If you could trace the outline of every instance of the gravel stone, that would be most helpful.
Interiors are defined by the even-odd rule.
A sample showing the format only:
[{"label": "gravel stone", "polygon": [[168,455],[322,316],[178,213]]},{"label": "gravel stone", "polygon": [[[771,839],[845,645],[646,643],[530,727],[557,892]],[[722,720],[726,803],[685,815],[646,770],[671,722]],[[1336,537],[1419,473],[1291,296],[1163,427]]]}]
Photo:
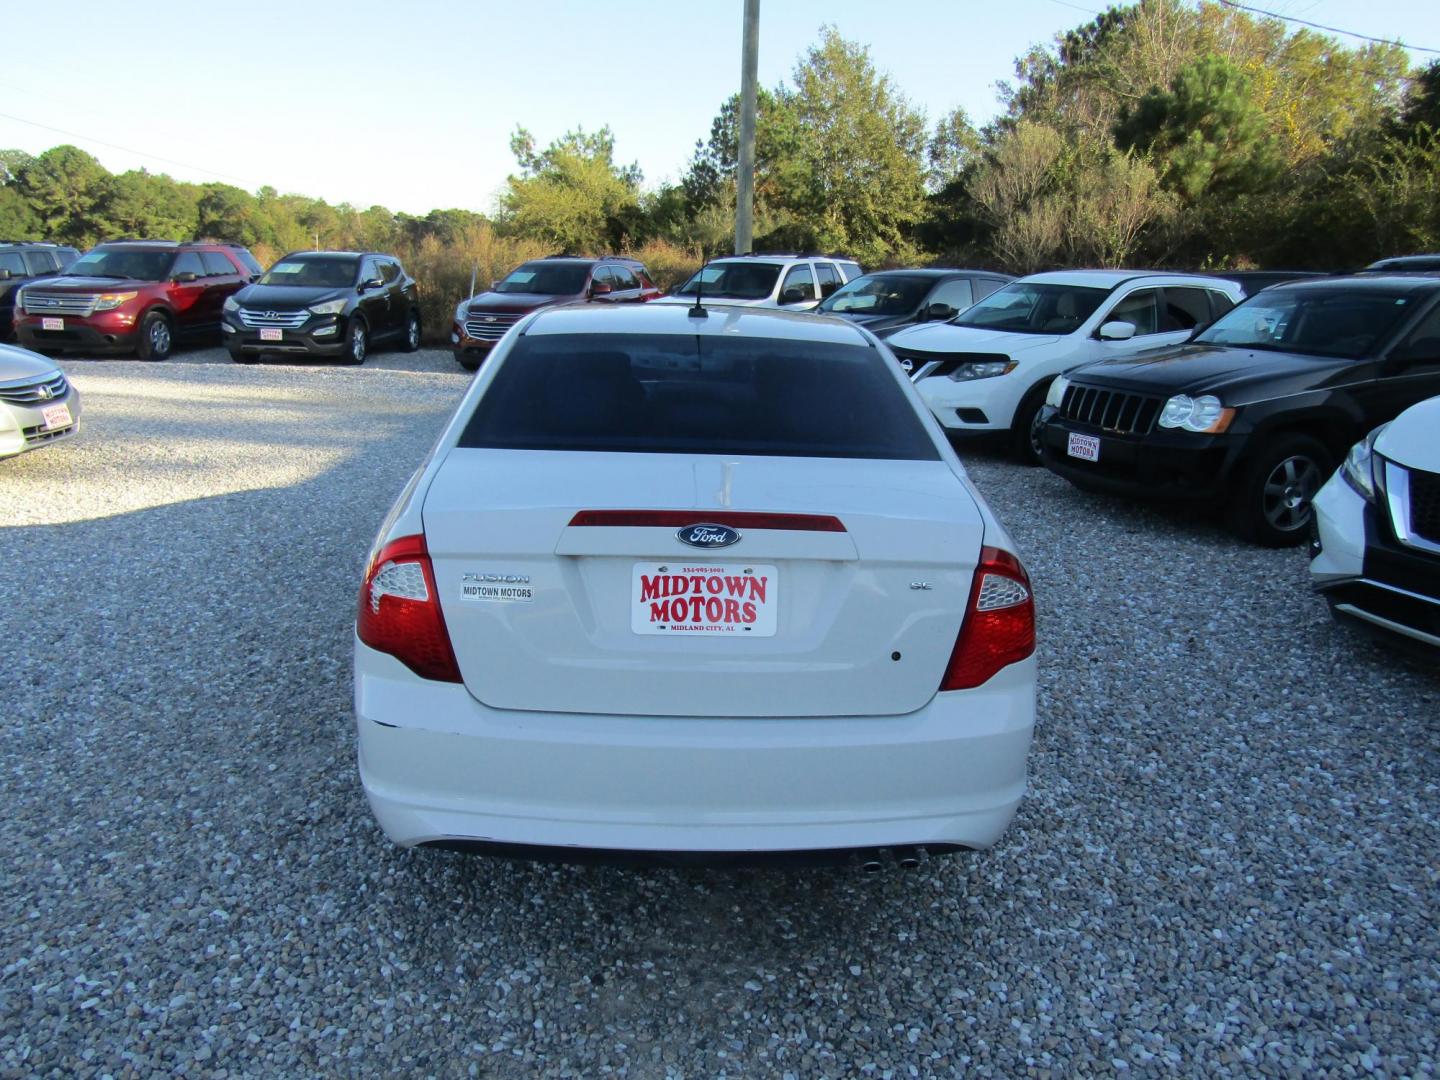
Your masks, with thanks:
[{"label": "gravel stone", "polygon": [[1049,473],[966,448],[967,467],[1018,541],[1037,588],[1041,670],[1031,792],[1009,833],[992,852],[925,861],[914,871],[677,871],[529,865],[391,847],[372,820],[355,774],[349,647],[360,568],[378,523],[470,380],[446,352],[380,353],[359,369],[319,363],[237,366],[217,349],[177,353],[169,362],[62,360],[86,399],[81,437],[0,464],[0,603],[6,640],[0,887],[0,1077],[404,1075],[446,1077],[826,1077],[1172,1075],[1434,1075],[1440,1026],[1440,862],[1440,667],[1333,622],[1307,588],[1303,553],[1247,548],[1203,518],[1080,493]]}]

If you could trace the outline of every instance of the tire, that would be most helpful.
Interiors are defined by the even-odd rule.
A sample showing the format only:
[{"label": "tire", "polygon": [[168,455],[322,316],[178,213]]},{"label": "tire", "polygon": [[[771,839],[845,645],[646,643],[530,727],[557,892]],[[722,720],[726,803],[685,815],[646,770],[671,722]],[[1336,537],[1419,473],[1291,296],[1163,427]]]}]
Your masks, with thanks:
[{"label": "tire", "polygon": [[1237,486],[1226,508],[1226,523],[1238,536],[1266,547],[1283,547],[1296,545],[1308,539],[1314,517],[1312,499],[1332,470],[1332,456],[1323,444],[1311,436],[1295,433],[1280,436],[1266,443],[1243,464]]},{"label": "tire", "polygon": [[228,350],[233,362],[240,364],[255,364],[261,355],[257,353],[247,353],[241,350],[233,350]]},{"label": "tire", "polygon": [[145,316],[141,324],[139,339],[136,351],[139,358],[146,361],[162,361],[168,358],[173,348],[173,328],[169,318],[162,311],[152,311]]},{"label": "tire", "polygon": [[1037,466],[1043,463],[1040,447],[1040,431],[1039,418],[1049,387],[1048,380],[1031,388],[1025,395],[1016,409],[1009,435],[1009,451],[1023,465]]},{"label": "tire", "polygon": [[363,320],[358,317],[353,317],[347,325],[345,346],[341,356],[342,362],[349,365],[360,365],[364,363],[368,353],[369,339],[368,330]]},{"label": "tire", "polygon": [[472,373],[478,371],[481,365],[481,359],[469,356],[462,353],[456,353],[456,359],[460,366],[465,370]]},{"label": "tire", "polygon": [[408,316],[403,337],[402,348],[404,352],[411,353],[418,351],[421,343],[421,323],[418,311],[412,311]]}]

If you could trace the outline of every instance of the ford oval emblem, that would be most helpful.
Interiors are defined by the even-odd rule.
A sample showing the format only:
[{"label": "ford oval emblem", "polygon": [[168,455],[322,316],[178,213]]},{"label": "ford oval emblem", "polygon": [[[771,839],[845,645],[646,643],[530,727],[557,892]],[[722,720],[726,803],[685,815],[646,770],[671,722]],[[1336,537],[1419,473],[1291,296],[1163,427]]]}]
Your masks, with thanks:
[{"label": "ford oval emblem", "polygon": [[741,539],[740,532],[727,526],[715,524],[698,523],[679,528],[675,536],[683,543],[696,548],[709,549],[728,547]]}]

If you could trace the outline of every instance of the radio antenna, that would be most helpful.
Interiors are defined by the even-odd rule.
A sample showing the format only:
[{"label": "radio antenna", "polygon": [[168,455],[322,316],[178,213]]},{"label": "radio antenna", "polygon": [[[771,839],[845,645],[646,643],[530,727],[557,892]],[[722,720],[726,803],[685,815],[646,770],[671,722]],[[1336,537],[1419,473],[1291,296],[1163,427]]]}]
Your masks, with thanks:
[{"label": "radio antenna", "polygon": [[704,270],[708,265],[707,261],[696,274],[696,297],[694,305],[686,312],[689,318],[708,318],[708,312],[702,307],[703,279]]}]

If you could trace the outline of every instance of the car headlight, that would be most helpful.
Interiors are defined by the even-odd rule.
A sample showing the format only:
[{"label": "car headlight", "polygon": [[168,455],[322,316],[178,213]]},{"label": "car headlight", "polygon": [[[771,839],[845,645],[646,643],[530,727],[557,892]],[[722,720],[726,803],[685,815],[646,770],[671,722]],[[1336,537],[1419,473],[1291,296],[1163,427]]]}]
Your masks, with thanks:
[{"label": "car headlight", "polygon": [[468,311],[468,303],[462,302],[456,307],[454,318],[457,323],[463,323],[467,317]]},{"label": "car headlight", "polygon": [[23,310],[24,302],[24,294],[23,289],[17,289],[14,293],[14,297],[13,302],[15,311],[18,313]]},{"label": "car headlight", "polygon": [[1003,360],[962,363],[948,375],[953,381],[968,381],[1001,376],[1013,370],[1017,365],[1014,360]]},{"label": "car headlight", "polygon": [[339,313],[343,310],[347,303],[345,298],[337,299],[316,304],[310,306],[308,310],[312,313],[318,315],[334,315]]},{"label": "car headlight", "polygon": [[223,311],[226,313],[237,313],[240,306],[233,295],[226,299],[223,305]]},{"label": "car headlight", "polygon": [[1160,427],[1182,429],[1198,433],[1218,434],[1226,430],[1233,419],[1236,410],[1223,406],[1219,398],[1212,395],[1204,395],[1193,398],[1187,395],[1176,395],[1167,400],[1158,422]]},{"label": "car headlight", "polygon": [[1352,446],[1341,467],[1341,474],[1348,484],[1367,502],[1374,502],[1376,485],[1375,478],[1378,456],[1374,452],[1374,443],[1387,425],[1382,425],[1374,430],[1364,439]]},{"label": "car headlight", "polygon": [[1063,375],[1059,375],[1052,381],[1046,394],[1045,405],[1054,408],[1059,408],[1062,404],[1065,392],[1069,385],[1069,380]]},{"label": "car headlight", "polygon": [[105,311],[112,310],[133,299],[138,295],[134,290],[133,292],[102,294],[97,297],[95,311]]}]

